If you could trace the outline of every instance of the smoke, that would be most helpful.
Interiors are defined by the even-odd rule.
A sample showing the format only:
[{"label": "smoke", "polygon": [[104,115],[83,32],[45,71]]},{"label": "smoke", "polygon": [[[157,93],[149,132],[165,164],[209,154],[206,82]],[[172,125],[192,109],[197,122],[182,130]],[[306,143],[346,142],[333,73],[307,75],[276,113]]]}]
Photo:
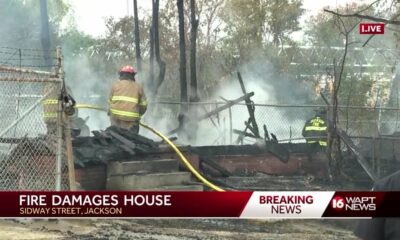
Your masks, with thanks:
[{"label": "smoke", "polygon": [[[254,96],[250,99],[257,104],[279,104],[296,105],[308,103],[315,95],[308,84],[300,82],[293,77],[278,72],[266,57],[257,57],[239,67],[244,83],[247,92],[254,92]],[[244,130],[245,126],[244,122],[249,120],[249,116],[247,108],[243,101],[241,105],[236,105],[231,107],[231,115],[227,109],[207,119],[198,122],[196,131],[196,124],[190,121],[185,129],[185,134],[177,134],[179,144],[204,145],[229,144],[234,143],[238,136],[237,134],[231,134],[231,129]],[[297,137],[301,137],[301,131],[304,125],[305,121],[313,115],[313,109],[286,107],[255,106],[255,115],[258,125],[261,138],[264,135],[263,128],[264,123],[267,127],[268,131],[274,133],[280,139],[284,139]],[[191,105],[188,111],[184,112],[187,118],[191,119],[195,119],[226,103],[222,98],[229,100],[237,99],[243,95],[236,73],[227,77],[216,87],[211,97],[207,99],[202,99],[203,104]],[[178,127],[177,115],[180,111],[180,105],[159,104],[158,106],[151,105],[143,120],[164,133]],[[244,143],[251,143],[255,141],[250,138],[246,138]],[[140,133],[150,137],[144,130]],[[219,105],[211,104],[213,102],[219,102]]]},{"label": "smoke", "polygon": [[[271,104],[298,105],[305,104],[311,100],[315,95],[308,84],[298,81],[292,76],[279,73],[275,67],[270,63],[266,57],[256,57],[239,68],[247,92],[254,92],[254,96],[250,99],[256,104]],[[301,131],[304,125],[305,120],[313,114],[312,109],[297,108],[289,107],[255,106],[255,116],[261,137],[264,135],[263,126],[265,124],[268,131],[273,133],[280,139],[287,139],[291,137],[301,137]],[[220,100],[220,97],[231,100],[241,97],[243,94],[236,74],[232,74],[226,81],[222,83],[216,91],[212,100]],[[247,107],[243,105],[237,105],[232,108],[232,129],[244,130],[245,126],[244,122],[248,121],[249,117]],[[217,138],[219,135],[210,137],[210,131],[206,131],[206,134],[199,134],[196,144],[206,144],[208,138]],[[222,121],[222,125],[224,129],[230,128],[228,111],[224,111],[219,117]],[[204,133],[201,127],[206,124],[200,124],[200,133]],[[233,141],[239,136],[235,133],[233,137]],[[224,138],[230,141],[230,136]]]},{"label": "smoke", "polygon": [[[118,81],[118,68],[109,67],[116,65],[115,62],[102,62],[95,58],[100,56],[92,57],[85,53],[76,55],[73,55],[71,51],[67,47],[63,48],[63,52],[66,53],[65,60],[66,84],[69,87],[72,94],[78,104],[90,104],[108,109],[108,99],[112,84],[116,81]],[[78,117],[85,119],[90,131],[103,130],[111,125],[109,115],[108,117],[107,112],[91,109],[80,108],[78,111]],[[137,81],[142,84],[146,83],[142,80],[146,78],[143,73],[138,73],[136,77]],[[155,138],[154,134],[141,130],[141,134],[151,138]],[[169,124],[164,127],[158,124],[154,125],[162,129],[171,129]],[[152,115],[153,110],[150,105],[148,112],[144,115],[147,116]],[[149,89],[145,87],[145,92]],[[147,121],[145,117],[143,121]],[[118,65],[123,65],[123,63]]]},{"label": "smoke", "polygon": [[[90,104],[102,107],[107,107],[107,99],[112,82],[116,77],[116,75],[112,76],[103,75],[99,66],[92,66],[91,63],[94,62],[90,60],[88,56],[81,54],[83,55],[66,55],[65,60],[66,84],[70,89],[73,96],[78,103]],[[78,109],[78,117],[88,120],[85,122],[89,126],[90,130],[99,130],[107,128],[110,124],[110,122],[106,112],[90,109]],[[64,49],[64,52],[68,52],[68,49]]]},{"label": "smoke", "polygon": [[[102,60],[93,60],[88,54],[73,54],[77,46],[70,46],[75,48],[70,50],[67,43],[63,47],[66,78],[66,83],[71,89],[72,94],[78,103],[84,103],[107,107],[107,98],[113,81],[117,80],[117,69],[113,71],[103,65]],[[255,93],[253,101],[260,104],[282,103],[289,104],[306,102],[312,95],[307,89],[311,89],[305,85],[297,82],[293,79],[278,72],[266,57],[254,57],[252,60],[242,65],[239,69],[242,74],[247,91]],[[244,130],[244,121],[248,121],[248,114],[245,106],[232,106],[232,116],[230,117],[229,110],[225,110],[212,118],[200,121],[196,132],[188,132],[189,138],[179,136],[182,144],[202,145],[209,144],[231,144],[230,128]],[[256,106],[256,116],[261,133],[262,125],[266,124],[269,131],[277,133],[278,137],[287,135],[289,125],[293,125],[300,118],[298,114],[291,113],[290,109],[276,109]],[[163,132],[167,132],[178,127],[177,114],[180,110],[180,105],[150,105],[143,121],[148,123]],[[41,29],[38,15],[34,14],[28,18],[20,17],[15,18],[10,16],[23,16],[24,11],[18,9],[18,13],[8,14],[6,24],[0,29],[4,36],[1,41],[3,46],[14,46],[15,39],[22,39],[17,34],[21,35],[29,25],[25,23],[30,21],[35,24],[34,29]],[[217,101],[222,102],[220,96],[230,100],[235,99],[243,95],[238,82],[236,74],[232,74],[228,79],[216,88],[211,98],[201,100],[207,102]],[[105,112],[87,109],[78,109],[78,116],[87,120],[86,124],[93,130],[101,130],[107,128],[110,124],[109,118]],[[40,31],[32,31],[24,40],[15,44],[21,47],[29,47],[34,46],[40,49]],[[193,115],[201,116],[217,106],[208,104],[203,107],[192,108],[185,114],[189,117]],[[141,134],[154,138],[154,134],[141,130]],[[170,76],[171,81],[178,82],[176,77]],[[144,76],[138,75],[138,81],[144,80]],[[232,134],[233,141],[238,135]],[[21,24],[14,20],[21,19]],[[170,89],[177,93],[177,89]]]}]

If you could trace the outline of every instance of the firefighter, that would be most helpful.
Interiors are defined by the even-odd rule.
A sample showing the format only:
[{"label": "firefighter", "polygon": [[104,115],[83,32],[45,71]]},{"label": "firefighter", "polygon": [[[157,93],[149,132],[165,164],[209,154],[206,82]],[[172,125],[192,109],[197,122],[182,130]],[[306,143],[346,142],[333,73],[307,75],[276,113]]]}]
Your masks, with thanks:
[{"label": "firefighter", "polygon": [[[43,105],[44,121],[46,125],[47,129],[47,135],[56,135],[57,133],[58,110],[58,106],[59,100],[61,93],[54,84],[48,84],[44,86],[45,93],[51,92],[44,98],[42,103]],[[64,107],[63,110],[65,113],[73,119],[77,117],[77,112],[70,103],[71,107]],[[63,100],[64,103],[67,103],[73,99],[70,94],[72,89],[68,86],[66,86],[66,91],[68,98]],[[76,100],[72,100],[73,102]],[[66,106],[68,105],[63,105]]]},{"label": "firefighter", "polygon": [[43,105],[43,115],[44,121],[46,125],[48,135],[56,135],[57,131],[58,104],[59,94],[57,90],[57,86],[56,88],[54,84],[46,84],[44,88],[44,92],[46,93],[50,92],[44,99],[42,103]]},{"label": "firefighter", "polygon": [[111,125],[126,129],[131,131],[137,134],[139,131],[139,122],[141,117],[146,111],[147,107],[147,103],[143,88],[142,86],[135,81],[136,70],[131,66],[128,65],[121,68],[119,72],[119,81],[113,84],[109,98],[109,109],[108,113],[110,117]]},{"label": "firefighter", "polygon": [[324,148],[327,146],[327,129],[326,110],[324,109],[319,109],[318,111],[317,109],[315,116],[306,122],[302,132],[303,137],[305,137],[308,144],[313,144],[314,146],[318,146]]}]

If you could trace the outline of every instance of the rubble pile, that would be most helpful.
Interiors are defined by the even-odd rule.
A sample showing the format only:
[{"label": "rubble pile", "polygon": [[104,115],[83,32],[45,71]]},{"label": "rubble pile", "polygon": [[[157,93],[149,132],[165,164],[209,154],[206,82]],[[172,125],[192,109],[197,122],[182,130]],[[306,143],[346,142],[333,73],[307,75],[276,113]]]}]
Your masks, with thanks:
[{"label": "rubble pile", "polygon": [[159,145],[157,142],[127,130],[112,126],[103,131],[94,131],[92,132],[94,136],[88,137],[78,137],[73,140],[73,146],[75,159],[75,163],[83,167],[90,162],[101,162],[106,163],[110,161],[123,160],[131,159],[132,157],[139,153],[154,152],[158,149]]}]

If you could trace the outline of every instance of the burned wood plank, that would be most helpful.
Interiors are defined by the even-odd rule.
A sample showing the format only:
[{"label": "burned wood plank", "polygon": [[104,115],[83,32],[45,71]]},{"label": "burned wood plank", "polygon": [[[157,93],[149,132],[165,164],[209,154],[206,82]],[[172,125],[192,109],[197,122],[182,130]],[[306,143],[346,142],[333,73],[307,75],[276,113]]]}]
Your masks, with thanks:
[{"label": "burned wood plank", "polygon": [[[218,127],[214,120],[210,117],[212,116],[209,116],[209,120],[210,120],[214,127]],[[208,114],[209,114],[209,113],[204,105],[202,105],[202,107],[205,113]]]},{"label": "burned wood plank", "polygon": [[101,145],[107,146],[109,143],[108,144],[107,139],[110,139],[110,137],[105,135],[105,134],[98,131],[92,131],[93,134],[96,140],[100,142]]},{"label": "burned wood plank", "polygon": [[206,114],[200,117],[200,120],[202,120],[214,115],[224,110],[229,108],[238,103],[244,100],[248,99],[253,96],[254,96],[254,92],[250,92],[243,95],[243,96],[231,101],[230,101],[226,104],[213,110]]},{"label": "burned wood plank", "polygon": [[253,131],[253,130],[250,125],[249,122],[245,121],[244,123],[246,127],[245,128],[239,135],[237,141],[236,139],[236,144],[241,143],[243,144],[243,138],[247,136],[246,135],[249,137],[256,138],[256,139],[259,138],[255,136],[255,135],[247,133],[247,131],[249,128],[252,133]]},{"label": "burned wood plank", "polygon": [[[206,119],[224,110],[229,108],[238,103],[244,100],[253,96],[254,96],[254,92],[250,92],[250,93],[243,95],[243,96],[231,101],[230,101],[226,104],[211,111],[199,117],[198,121]],[[167,135],[170,135],[176,133],[180,130],[180,127],[177,128],[167,133]]]},{"label": "burned wood plank", "polygon": [[[244,136],[243,134],[240,134],[237,139],[235,143],[238,144],[240,143],[243,144],[243,140]],[[248,128],[248,126],[247,124],[243,132],[246,132]]]},{"label": "burned wood plank", "polygon": [[[253,102],[249,99],[251,98],[246,98],[245,100],[246,104],[249,114],[249,121],[251,124],[253,134],[257,137],[260,138],[259,130],[256,122],[254,112],[255,110]],[[244,85],[242,77],[240,73],[241,72],[237,72],[238,77],[239,81],[243,94],[247,95]]]},{"label": "burned wood plank", "polygon": [[257,138],[261,138],[259,136],[257,137],[254,133],[255,129],[252,127],[250,122],[249,121],[245,121],[244,123],[248,130],[249,129],[256,137]]},{"label": "burned wood plank", "polygon": [[286,147],[276,142],[268,141],[266,143],[266,148],[268,152],[269,152],[276,157],[281,161],[285,163],[286,163],[289,161],[290,153],[286,148]]},{"label": "burned wood plank", "polygon": [[133,155],[135,154],[135,151],[131,150],[134,149],[138,146],[137,145],[133,143],[117,133],[116,133],[112,131],[108,131],[108,135],[109,134],[114,138],[124,144],[119,146]]},{"label": "burned wood plank", "polygon": [[257,139],[257,137],[250,133],[247,133],[247,132],[235,129],[233,129],[233,133],[238,134],[242,137],[249,137]]},{"label": "burned wood plank", "polygon": [[106,133],[110,131],[111,131],[115,132],[129,140],[137,144],[142,144],[147,145],[154,148],[158,147],[157,143],[151,139],[145,137],[133,132],[129,130],[124,129],[114,126],[110,126],[112,127],[107,128]]},{"label": "burned wood plank", "polygon": [[[148,146],[152,148],[157,148],[158,146],[158,144],[152,140],[137,134],[133,134],[135,135],[130,135],[128,138],[138,144],[143,144]],[[126,136],[126,134],[123,135]]]},{"label": "burned wood plank", "polygon": [[355,155],[358,162],[364,170],[373,181],[375,181],[377,180],[377,176],[373,172],[368,165],[367,161],[366,160],[361,154],[359,150],[355,145],[351,139],[347,134],[346,132],[338,128],[337,129],[337,134],[346,145]]},{"label": "burned wood plank", "polygon": [[210,167],[219,172],[222,176],[227,177],[231,176],[231,173],[224,168],[216,162],[213,160],[208,156],[201,156],[200,159],[200,161],[206,164]]},{"label": "burned wood plank", "polygon": [[265,124],[263,125],[264,133],[264,140],[266,141],[270,141],[269,133]]}]

